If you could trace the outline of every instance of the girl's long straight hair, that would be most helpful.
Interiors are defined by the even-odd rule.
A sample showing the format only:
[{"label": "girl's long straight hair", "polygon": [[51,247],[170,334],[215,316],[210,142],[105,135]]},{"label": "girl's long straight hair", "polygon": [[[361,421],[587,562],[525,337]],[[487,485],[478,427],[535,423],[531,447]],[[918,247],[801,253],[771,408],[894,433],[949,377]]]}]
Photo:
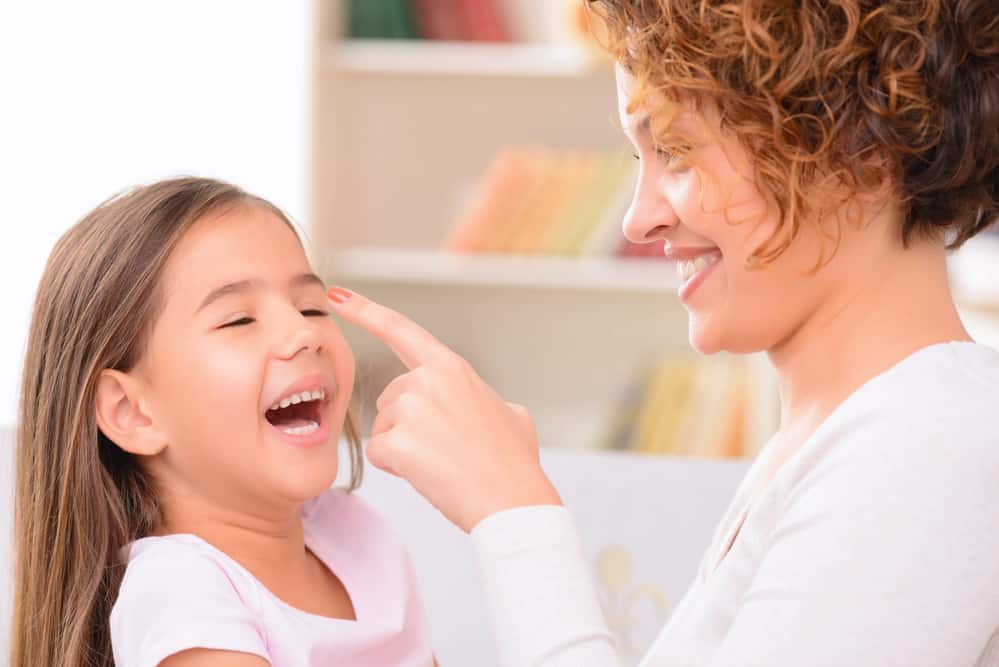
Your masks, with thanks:
[{"label": "girl's long straight hair", "polygon": [[[153,489],[136,460],[100,434],[96,421],[96,385],[102,369],[130,370],[140,357],[161,303],[158,282],[171,252],[183,234],[204,215],[239,206],[263,207],[291,225],[282,212],[271,204],[229,184],[209,179],[187,177],[158,182],[108,200],[80,221],[59,240],[49,258],[37,292],[24,365],[16,441],[14,525],[15,529],[15,583],[10,655],[12,667],[105,667],[113,664],[108,622],[125,567],[120,552],[129,542],[149,534],[158,521],[158,505]],[[361,460],[358,432],[350,416],[343,430],[351,446],[351,489],[360,482]]]}]

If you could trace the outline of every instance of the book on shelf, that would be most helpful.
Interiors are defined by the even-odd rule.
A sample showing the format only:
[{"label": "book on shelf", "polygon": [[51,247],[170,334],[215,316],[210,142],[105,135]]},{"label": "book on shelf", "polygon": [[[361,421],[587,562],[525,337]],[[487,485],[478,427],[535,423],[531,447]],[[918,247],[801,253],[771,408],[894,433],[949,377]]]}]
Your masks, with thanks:
[{"label": "book on shelf", "polygon": [[445,236],[441,249],[461,253],[493,253],[574,257],[613,256],[635,258],[662,257],[662,244],[632,244],[624,238],[620,225],[631,201],[636,173],[634,159],[622,152],[562,151],[549,148],[510,147],[501,150],[480,178],[461,214]]},{"label": "book on shelf", "polygon": [[643,368],[628,385],[611,416],[602,444],[606,448],[625,450],[642,453],[713,458],[735,458],[754,455],[762,443],[753,429],[750,396],[751,375],[746,358],[736,356],[692,357],[685,355],[665,358]]},{"label": "book on shelf", "polygon": [[431,40],[508,42],[512,40],[503,10],[499,5],[499,0],[350,0],[347,6],[348,14],[349,37],[357,39],[426,39]]},{"label": "book on shelf", "polygon": [[347,5],[349,33],[351,38],[360,39],[416,39],[418,35],[414,22],[409,0],[350,0]]},{"label": "book on shelf", "polygon": [[579,46],[588,55],[600,54],[607,60],[601,45],[606,40],[595,16],[578,0],[348,0],[346,6],[349,37],[357,39],[413,39],[476,42],[508,42]]}]

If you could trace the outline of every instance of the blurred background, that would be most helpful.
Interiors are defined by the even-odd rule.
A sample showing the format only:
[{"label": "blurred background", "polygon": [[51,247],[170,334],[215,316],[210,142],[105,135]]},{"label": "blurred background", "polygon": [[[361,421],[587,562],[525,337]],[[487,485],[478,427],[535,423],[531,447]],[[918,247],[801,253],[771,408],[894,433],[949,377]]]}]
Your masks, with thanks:
[{"label": "blurred background", "polygon": [[[662,534],[683,526],[683,540],[645,545],[640,520],[622,551],[611,537],[588,545],[608,598],[625,596],[634,572],[671,569],[661,595],[613,613],[624,634],[648,617],[647,630],[660,623],[692,570],[744,464],[774,431],[778,419],[774,379],[761,357],[699,359],[686,344],[686,314],[677,300],[675,271],[654,248],[623,243],[619,227],[634,179],[634,161],[617,124],[612,66],[593,41],[579,0],[217,0],[42,2],[0,4],[0,178],[6,234],[0,244],[4,314],[0,337],[0,428],[14,425],[20,368],[34,290],[49,251],[60,234],[100,201],[133,184],[185,173],[224,178],[275,202],[300,225],[322,277],[357,290],[411,316],[469,360],[505,397],[532,409],[548,459],[583,504],[588,492],[580,471],[613,469],[624,500],[653,465],[693,488],[702,501],[661,521]],[[999,236],[990,234],[953,256],[954,289],[968,326],[981,341],[999,345]],[[353,329],[346,330],[358,358],[357,404],[367,423],[375,396],[402,368],[380,343]],[[426,582],[440,576],[417,528],[402,526]],[[445,607],[456,586],[427,587],[431,607]],[[458,635],[450,617],[434,626],[438,644]],[[590,523],[613,524],[605,504],[591,506]],[[636,655],[649,639],[640,634],[622,639],[622,647]],[[474,572],[456,565],[451,578],[474,587]],[[483,648],[466,622],[466,647]],[[604,451],[633,452],[632,458],[599,458]],[[401,509],[404,491],[384,490]],[[435,537],[460,552],[454,534]],[[621,513],[649,503],[633,497]],[[575,464],[572,451],[594,456]]]}]

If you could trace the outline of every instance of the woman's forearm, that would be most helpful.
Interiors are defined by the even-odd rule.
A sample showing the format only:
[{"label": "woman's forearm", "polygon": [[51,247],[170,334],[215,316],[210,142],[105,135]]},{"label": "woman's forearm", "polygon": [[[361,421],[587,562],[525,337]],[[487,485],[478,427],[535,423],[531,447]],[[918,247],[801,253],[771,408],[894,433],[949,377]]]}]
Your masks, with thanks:
[{"label": "woman's forearm", "polygon": [[562,506],[532,506],[504,511],[482,520],[471,533],[479,561],[489,611],[502,667],[522,667],[528,665],[542,667],[616,667],[620,664],[613,637],[606,626],[571,514]]}]

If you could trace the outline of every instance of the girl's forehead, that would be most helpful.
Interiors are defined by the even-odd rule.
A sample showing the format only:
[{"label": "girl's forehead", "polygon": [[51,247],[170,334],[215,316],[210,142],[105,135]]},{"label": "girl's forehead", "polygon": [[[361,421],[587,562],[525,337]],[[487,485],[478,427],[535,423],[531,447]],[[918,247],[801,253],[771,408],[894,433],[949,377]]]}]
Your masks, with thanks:
[{"label": "girl's forehead", "polygon": [[222,284],[255,278],[264,282],[281,281],[287,276],[310,273],[311,269],[300,241],[293,229],[282,219],[271,212],[254,207],[246,206],[203,218],[194,224],[181,239],[171,255],[164,273],[164,286],[167,293],[191,295]]}]

